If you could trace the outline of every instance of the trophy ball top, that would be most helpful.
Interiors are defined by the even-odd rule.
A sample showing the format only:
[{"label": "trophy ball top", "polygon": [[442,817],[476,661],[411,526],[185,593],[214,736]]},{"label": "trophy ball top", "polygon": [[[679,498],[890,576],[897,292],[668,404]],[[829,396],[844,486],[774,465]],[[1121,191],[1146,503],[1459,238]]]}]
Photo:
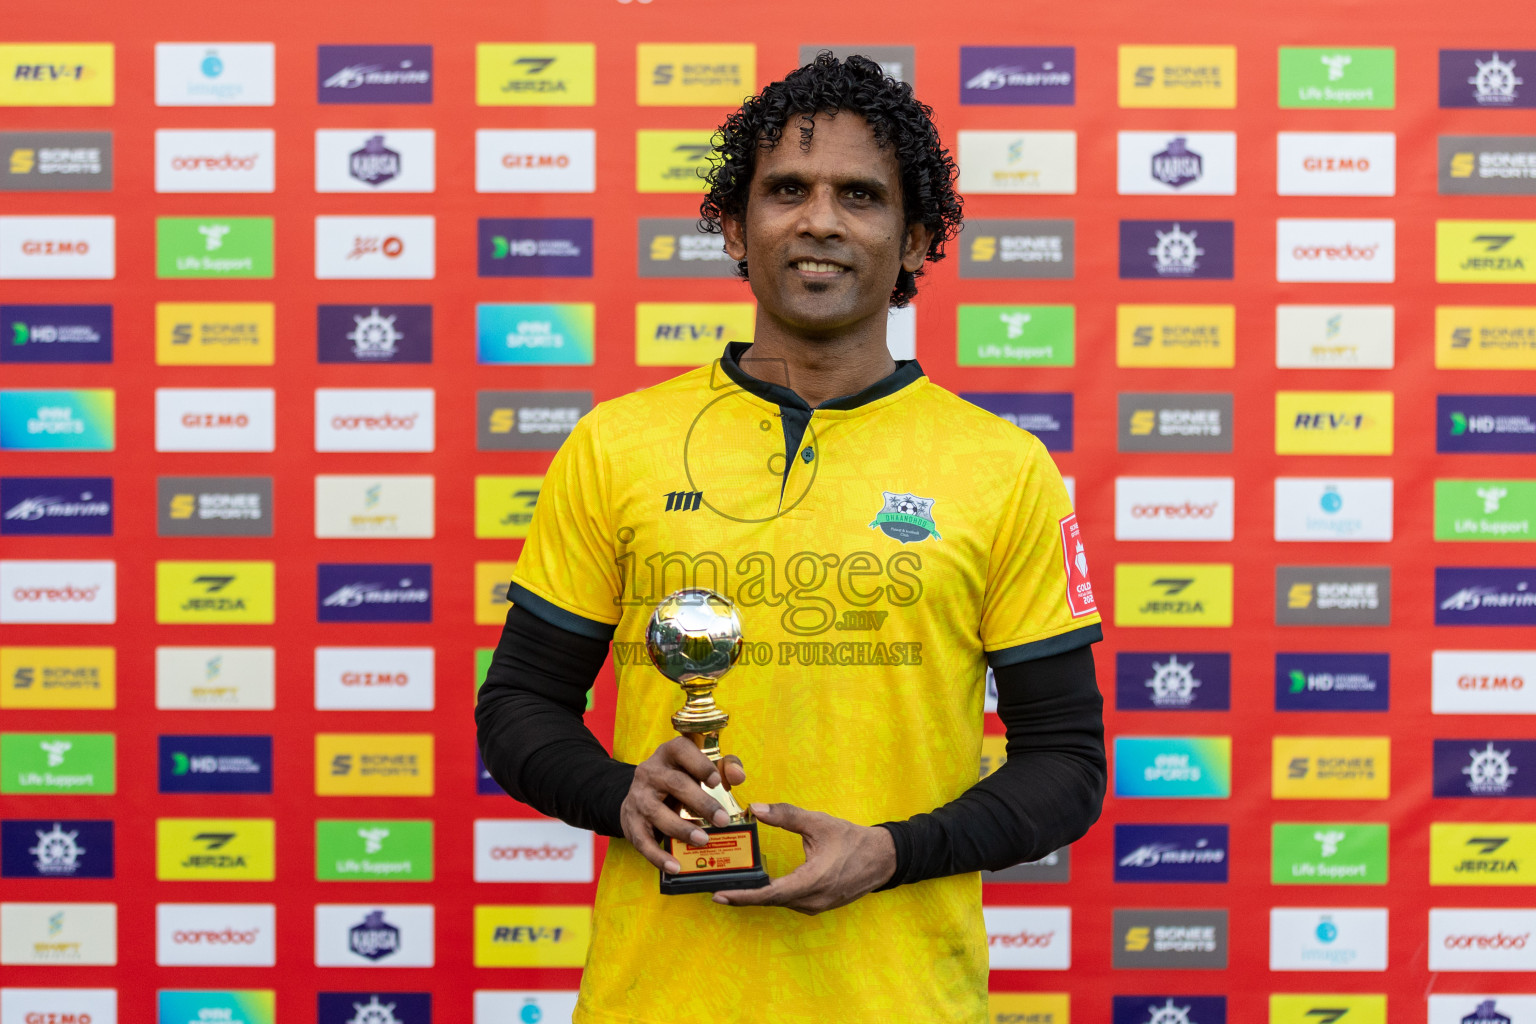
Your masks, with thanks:
[{"label": "trophy ball top", "polygon": [[670,593],[657,606],[646,629],[646,649],[653,663],[662,674],[677,683],[686,683],[695,679],[718,680],[736,663],[742,647],[742,627],[734,604],[722,595],[704,588],[687,588]]}]

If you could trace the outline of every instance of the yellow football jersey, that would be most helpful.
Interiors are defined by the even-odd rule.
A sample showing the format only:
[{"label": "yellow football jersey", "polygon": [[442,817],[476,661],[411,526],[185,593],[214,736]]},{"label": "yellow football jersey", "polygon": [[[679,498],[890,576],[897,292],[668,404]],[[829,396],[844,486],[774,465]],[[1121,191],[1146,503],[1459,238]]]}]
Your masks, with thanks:
[{"label": "yellow football jersey", "polygon": [[[652,388],[603,403],[581,420],[552,462],[510,590],[511,601],[552,625],[613,642],[618,685],[614,757],[637,764],[675,735],[668,718],[684,701],[681,689],[652,668],[642,649],[645,625],[660,598],[685,585],[713,588],[736,602],[746,640],[742,658],[715,691],[730,719],[721,747],[742,757],[748,774],[739,799],[791,803],[869,825],[929,811],[961,794],[978,778],[986,666],[1030,660],[1092,643],[1101,635],[1083,548],[1061,476],[1037,438],[931,383],[914,360],[863,392],[810,410],[792,393],[743,373],[744,345],[732,344],[721,360]],[[610,842],[597,893],[594,928],[575,1021],[668,1024],[690,1013],[765,1024],[914,1019],[972,1024],[985,1020],[988,961],[978,873],[936,879],[866,896],[846,907],[810,918],[782,908],[721,907],[707,895],[660,896],[657,870],[622,839]],[[759,825],[769,874],[786,874],[804,860],[798,835]]]}]

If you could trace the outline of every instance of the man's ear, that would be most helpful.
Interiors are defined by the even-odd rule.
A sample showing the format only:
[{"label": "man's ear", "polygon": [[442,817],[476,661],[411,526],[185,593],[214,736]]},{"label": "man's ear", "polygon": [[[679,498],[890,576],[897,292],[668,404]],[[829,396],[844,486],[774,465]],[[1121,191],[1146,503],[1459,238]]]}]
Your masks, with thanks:
[{"label": "man's ear", "polygon": [[724,239],[724,249],[731,259],[740,262],[746,258],[746,249],[744,223],[739,217],[731,214],[722,214],[720,220],[722,232]]},{"label": "man's ear", "polygon": [[919,222],[908,226],[905,235],[902,257],[902,265],[905,270],[914,274],[921,270],[933,236],[933,231]]}]

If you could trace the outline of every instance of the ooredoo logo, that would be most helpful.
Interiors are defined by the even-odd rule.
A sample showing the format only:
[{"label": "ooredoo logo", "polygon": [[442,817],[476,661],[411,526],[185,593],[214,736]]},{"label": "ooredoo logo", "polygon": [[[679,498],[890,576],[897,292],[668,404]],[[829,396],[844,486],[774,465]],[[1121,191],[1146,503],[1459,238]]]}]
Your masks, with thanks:
[{"label": "ooredoo logo", "polygon": [[271,904],[181,904],[163,903],[156,906],[157,965],[166,966],[272,966],[275,962],[275,906]]},{"label": "ooredoo logo", "polygon": [[271,452],[275,445],[275,394],[271,388],[228,388],[214,389],[160,388],[156,391],[156,451]]},{"label": "ooredoo logo", "polygon": [[224,131],[179,130],[161,129],[156,131],[156,191],[160,193],[268,193],[275,189],[275,133],[271,129]]},{"label": "ooredoo logo", "polygon": [[579,849],[578,843],[557,847],[546,843],[538,847],[528,846],[495,846],[491,848],[490,855],[492,860],[554,860],[569,861],[574,859]]},{"label": "ooredoo logo", "polygon": [[1343,281],[1389,283],[1395,279],[1395,222],[1391,220],[1291,219],[1277,220],[1277,251],[1276,280],[1283,282],[1320,282]]},{"label": "ooredoo logo", "polygon": [[0,560],[0,623],[72,623],[107,624],[115,622],[115,561],[68,561]]},{"label": "ooredoo logo", "polygon": [[419,452],[432,451],[435,445],[434,394],[433,389],[321,389],[315,392],[315,451],[374,451]]},{"label": "ooredoo logo", "polygon": [[1536,926],[1536,910],[1499,908],[1495,909],[1432,908],[1429,913],[1429,970],[1437,971],[1528,971],[1536,967],[1536,948],[1530,941]]},{"label": "ooredoo logo", "polygon": [[1071,967],[1071,909],[1067,907],[983,907],[983,913],[987,937],[991,969],[1064,970]]},{"label": "ooredoo logo", "polygon": [[1116,540],[1231,540],[1234,528],[1234,479],[1230,477],[1199,478],[1117,477],[1116,482]]},{"label": "ooredoo logo", "polygon": [[541,820],[497,820],[484,819],[475,821],[475,880],[483,882],[557,882],[590,881],[593,877],[593,845],[591,833],[576,829],[557,821]]}]

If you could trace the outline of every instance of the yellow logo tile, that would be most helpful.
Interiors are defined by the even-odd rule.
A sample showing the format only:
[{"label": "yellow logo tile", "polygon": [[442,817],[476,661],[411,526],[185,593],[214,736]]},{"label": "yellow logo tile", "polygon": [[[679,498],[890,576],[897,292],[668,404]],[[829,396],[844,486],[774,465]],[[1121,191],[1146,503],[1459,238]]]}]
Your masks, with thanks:
[{"label": "yellow logo tile", "polygon": [[1117,365],[1123,367],[1176,367],[1231,368],[1235,362],[1235,307],[1228,305],[1119,305],[1117,309]]},{"label": "yellow logo tile", "polygon": [[591,932],[591,907],[586,905],[482,905],[474,907],[474,965],[479,967],[584,967]]},{"label": "yellow logo tile", "polygon": [[231,561],[223,562],[161,561],[156,563],[156,622],[163,624],[272,624],[275,616],[275,563],[268,561]]},{"label": "yellow logo tile", "polygon": [[274,326],[274,305],[270,303],[157,303],[156,308],[156,361],[158,365],[273,365],[275,361]]},{"label": "yellow logo tile", "polygon": [[543,480],[543,476],[512,476],[488,475],[475,477],[475,537],[483,539],[513,538],[518,539],[527,537]]},{"label": "yellow logo tile", "polygon": [[322,796],[379,795],[398,796],[432,796],[434,791],[434,736],[430,734],[386,733],[320,733],[315,735],[315,793]]},{"label": "yellow logo tile", "polygon": [[113,43],[11,43],[0,45],[0,106],[60,107],[65,106],[110,106],[114,105],[115,53]]},{"label": "yellow logo tile", "polygon": [[1120,563],[1115,566],[1115,622],[1120,626],[1228,627],[1232,624],[1233,604],[1233,566],[1225,563]]},{"label": "yellow logo tile", "polygon": [[1387,1024],[1387,997],[1383,994],[1270,994],[1268,1024]]},{"label": "yellow logo tile", "polygon": [[713,151],[712,129],[693,130],[637,130],[637,191],[643,193],[699,193],[707,188],[703,177],[711,168],[710,157]]},{"label": "yellow logo tile", "polygon": [[751,44],[659,44],[643,43],[637,45],[637,104],[643,106],[739,106],[744,98],[756,92],[755,46]]},{"label": "yellow logo tile", "polygon": [[1536,221],[1528,220],[1494,221],[1440,220],[1436,222],[1436,278],[1437,282],[1508,283],[1536,283]]},{"label": "yellow logo tile", "polygon": [[1391,392],[1301,391],[1280,391],[1275,394],[1275,452],[1284,454],[1392,455],[1394,446],[1394,396]]},{"label": "yellow logo tile", "polygon": [[1430,881],[1432,885],[1476,886],[1527,886],[1536,885],[1536,823],[1431,823]]},{"label": "yellow logo tile", "polygon": [[1390,792],[1390,738],[1377,736],[1277,736],[1272,738],[1272,795],[1276,799],[1387,799]]},{"label": "yellow logo tile", "polygon": [[115,649],[111,647],[16,646],[0,648],[0,709],[109,709],[115,707],[116,685]]},{"label": "yellow logo tile", "polygon": [[275,878],[275,828],[273,819],[236,818],[218,819],[162,818],[156,820],[157,880],[270,881]]},{"label": "yellow logo tile", "polygon": [[984,778],[998,770],[1007,759],[1006,746],[1006,737],[1002,735],[985,735],[982,739],[981,759],[979,777]]},{"label": "yellow logo tile", "polygon": [[1068,993],[1008,993],[988,992],[988,1024],[1070,1024],[1069,1013],[1070,997]]},{"label": "yellow logo tile", "polygon": [[1127,108],[1234,108],[1236,104],[1236,47],[1215,45],[1201,46],[1157,46],[1123,45],[1119,47],[1119,107]]},{"label": "yellow logo tile", "polygon": [[703,366],[720,357],[727,343],[735,341],[751,343],[755,332],[755,304],[748,302],[724,303],[637,303],[636,308],[636,363],[643,366]]},{"label": "yellow logo tile", "polygon": [[475,562],[475,592],[474,603],[476,624],[501,626],[505,621],[510,604],[507,598],[508,583],[517,565],[516,561]]},{"label": "yellow logo tile", "polygon": [[476,103],[481,106],[592,106],[595,101],[595,43],[479,43],[476,48]]},{"label": "yellow logo tile", "polygon": [[1503,369],[1536,370],[1536,307],[1481,307],[1441,306],[1436,308],[1435,349],[1435,366],[1442,369]]}]

